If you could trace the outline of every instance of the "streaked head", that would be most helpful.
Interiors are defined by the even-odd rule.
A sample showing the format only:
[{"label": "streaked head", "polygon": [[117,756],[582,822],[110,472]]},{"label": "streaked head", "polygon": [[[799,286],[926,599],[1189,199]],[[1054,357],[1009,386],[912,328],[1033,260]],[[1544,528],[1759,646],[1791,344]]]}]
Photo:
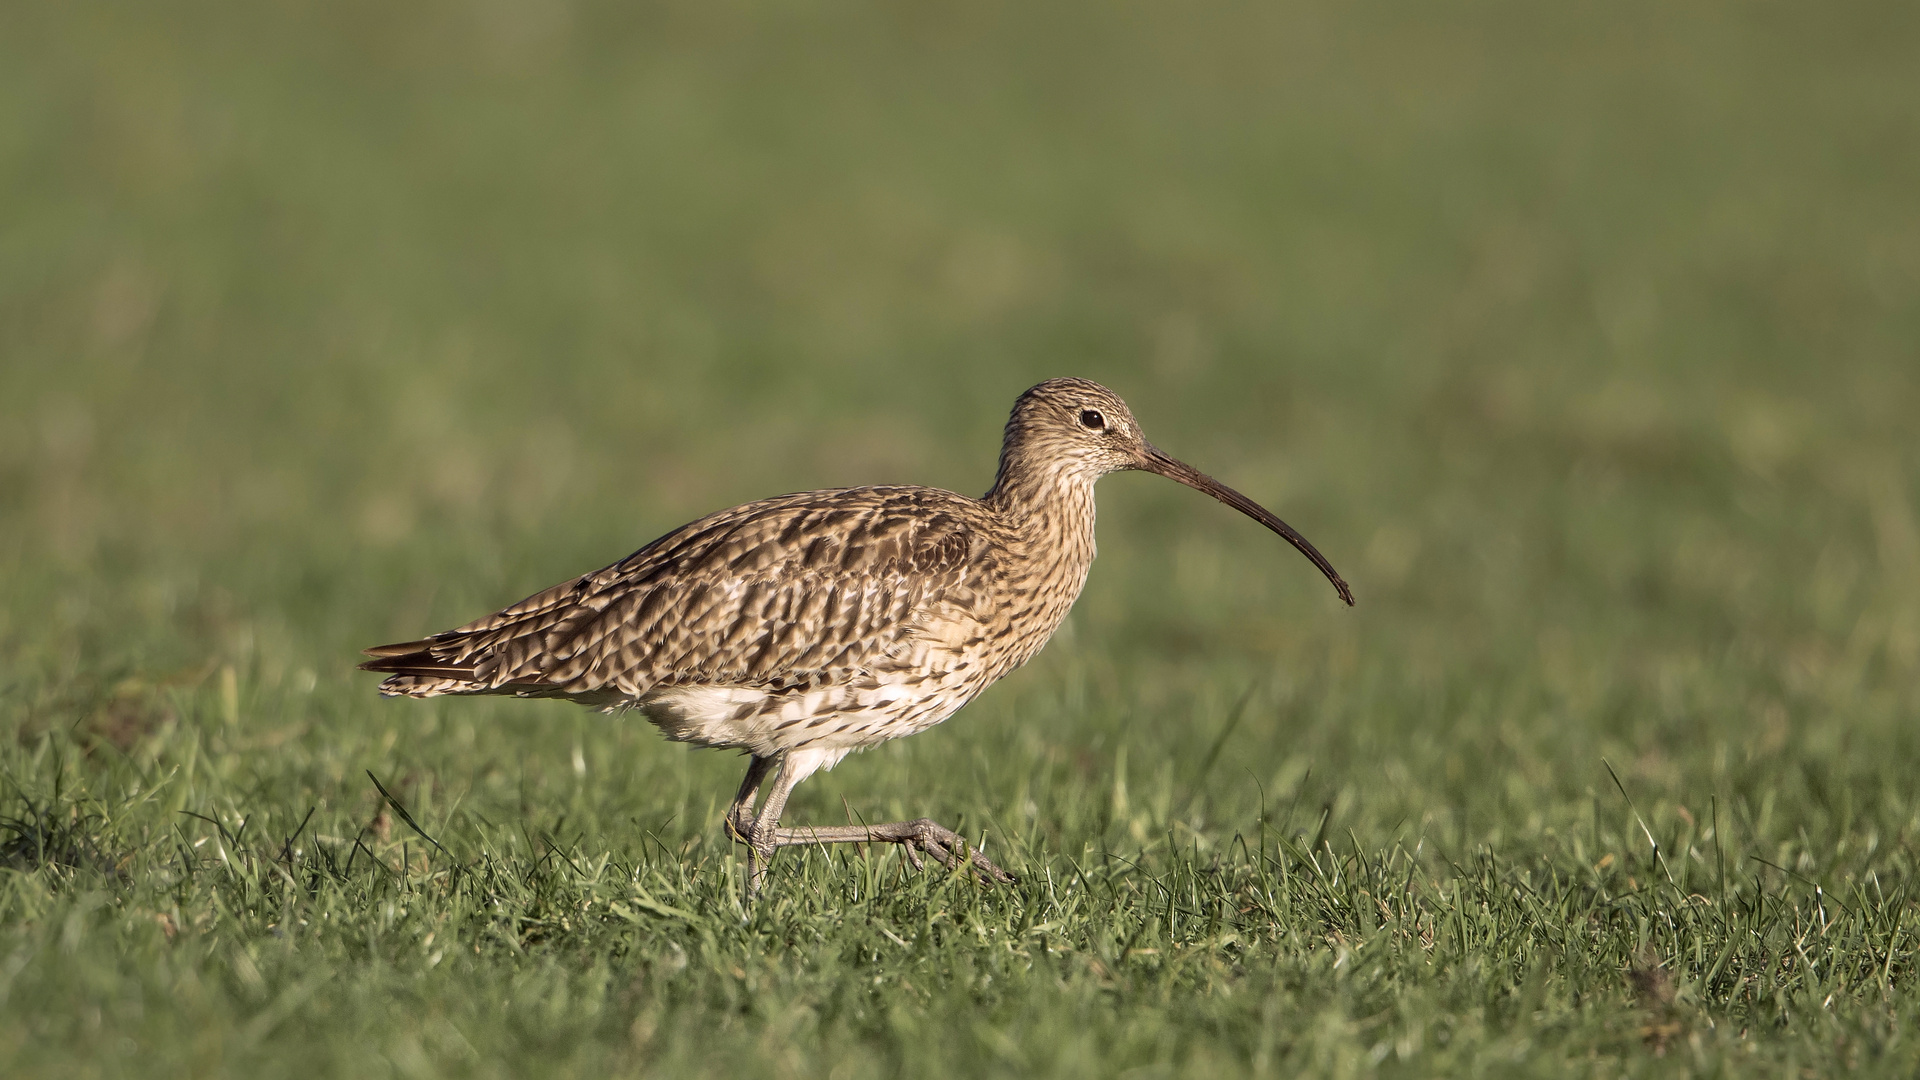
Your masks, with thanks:
[{"label": "streaked head", "polygon": [[1355,602],[1350,589],[1333,567],[1303,536],[1252,500],[1154,447],[1145,437],[1127,405],[1113,392],[1088,380],[1063,378],[1044,381],[1025,392],[1016,402],[1007,425],[995,491],[1002,492],[1022,479],[1071,478],[1090,482],[1107,473],[1134,469],[1156,473],[1205,493],[1242,512],[1289,541],[1321,570],[1349,606]]},{"label": "streaked head", "polygon": [[1071,378],[1052,379],[1030,388],[1016,401],[1006,429],[1003,451],[1003,469],[1011,452],[1023,468],[1086,474],[1093,478],[1107,473],[1138,467],[1140,456],[1147,444],[1126,404],[1114,393],[1091,381]]}]

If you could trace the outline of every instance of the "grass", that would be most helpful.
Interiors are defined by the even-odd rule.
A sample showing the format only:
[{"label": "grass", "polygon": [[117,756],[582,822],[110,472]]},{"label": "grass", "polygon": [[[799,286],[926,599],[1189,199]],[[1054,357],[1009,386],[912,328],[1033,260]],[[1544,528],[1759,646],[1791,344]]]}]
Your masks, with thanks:
[{"label": "grass", "polygon": [[[1487,3],[1411,10],[1379,5],[890,8],[854,5],[37,5],[0,14],[0,1071],[9,1076],[228,1075],[1913,1075],[1920,755],[1920,213],[1911,8]],[[939,729],[852,758],[797,791],[796,822],[932,816],[981,839],[1022,884],[995,890],[876,851],[782,852],[763,905],[739,906],[740,858],[716,827],[743,763],[556,702],[379,700],[356,650],[451,625],[622,554],[697,513],[780,490],[883,481],[984,490],[1005,409],[1021,388],[1056,373],[1098,378],[1129,398],[1154,441],[1275,508],[1331,556],[1360,595],[1353,612],[1273,537],[1174,484],[1123,476],[1102,484],[1104,552],[1069,625],[1039,658]]]}]

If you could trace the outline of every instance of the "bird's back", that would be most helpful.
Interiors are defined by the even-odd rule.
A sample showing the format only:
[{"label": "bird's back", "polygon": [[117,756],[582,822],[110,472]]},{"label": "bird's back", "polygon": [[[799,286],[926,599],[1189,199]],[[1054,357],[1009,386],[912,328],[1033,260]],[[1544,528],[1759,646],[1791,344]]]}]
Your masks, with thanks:
[{"label": "bird's back", "polygon": [[911,651],[915,635],[952,635],[954,620],[991,622],[997,581],[1003,577],[1004,527],[983,503],[946,491],[920,487],[870,487],[797,493],[725,510],[676,529],[609,567],[547,589],[483,619],[432,637],[371,650],[367,669],[389,673],[382,692],[422,697],[446,694],[506,694],[565,697],[595,704],[637,702],[664,686],[719,686],[784,694],[844,682]]}]

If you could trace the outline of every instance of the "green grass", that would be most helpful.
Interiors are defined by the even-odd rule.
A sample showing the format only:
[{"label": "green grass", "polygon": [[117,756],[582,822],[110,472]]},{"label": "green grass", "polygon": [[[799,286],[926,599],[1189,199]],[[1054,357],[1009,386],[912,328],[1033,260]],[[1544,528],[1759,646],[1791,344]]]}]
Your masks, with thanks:
[{"label": "green grass", "polygon": [[[26,1076],[1811,1075],[1912,1076],[1920,1067],[1920,437],[1920,24],[1912,5],[1512,4],[1036,5],[208,4],[16,4],[0,15],[0,1075]],[[792,821],[935,817],[984,840],[1018,887],[908,870],[892,852],[783,853],[751,914],[737,900],[743,862],[716,826],[744,763],[556,702],[378,700],[356,650],[448,626],[614,558],[699,513],[783,490],[884,481],[984,490],[1007,406],[1025,385],[1059,373],[1098,378],[1129,398],[1154,441],[1270,505],[1328,553],[1360,595],[1348,612],[1303,559],[1245,520],[1165,481],[1121,476],[1102,484],[1104,552],[1068,627],[1040,658],[940,728],[850,759],[797,791]]]}]

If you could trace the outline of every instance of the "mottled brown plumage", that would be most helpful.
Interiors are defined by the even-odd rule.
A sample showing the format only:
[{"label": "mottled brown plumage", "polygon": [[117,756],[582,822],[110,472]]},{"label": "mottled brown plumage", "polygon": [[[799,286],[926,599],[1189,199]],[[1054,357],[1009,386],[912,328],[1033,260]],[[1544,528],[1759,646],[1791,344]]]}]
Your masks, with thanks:
[{"label": "mottled brown plumage", "polygon": [[[1109,472],[1134,468],[1157,472],[1213,495],[1282,534],[1320,567],[1350,605],[1351,593],[1329,563],[1300,536],[1253,502],[1151,447],[1119,397],[1084,379],[1056,379],[1031,388],[1013,407],[993,488],[980,500],[923,487],[873,487],[803,492],[727,509],[677,529],[609,567],[543,591],[484,619],[420,640],[370,649],[365,669],[389,674],[380,689],[387,695],[499,694],[564,698],[610,710],[638,709],[672,739],[748,751],[753,761],[725,824],[750,849],[749,889],[756,887],[773,850],[781,845],[891,840],[951,863],[966,851],[963,839],[928,820],[871,826],[782,829],[778,821],[794,784],[857,749],[926,729],[1033,656],[1053,634],[1080,592],[1094,555],[1094,481]],[[975,850],[970,862],[997,880],[1011,879]],[[773,767],[780,771],[757,815],[752,804]]]}]

